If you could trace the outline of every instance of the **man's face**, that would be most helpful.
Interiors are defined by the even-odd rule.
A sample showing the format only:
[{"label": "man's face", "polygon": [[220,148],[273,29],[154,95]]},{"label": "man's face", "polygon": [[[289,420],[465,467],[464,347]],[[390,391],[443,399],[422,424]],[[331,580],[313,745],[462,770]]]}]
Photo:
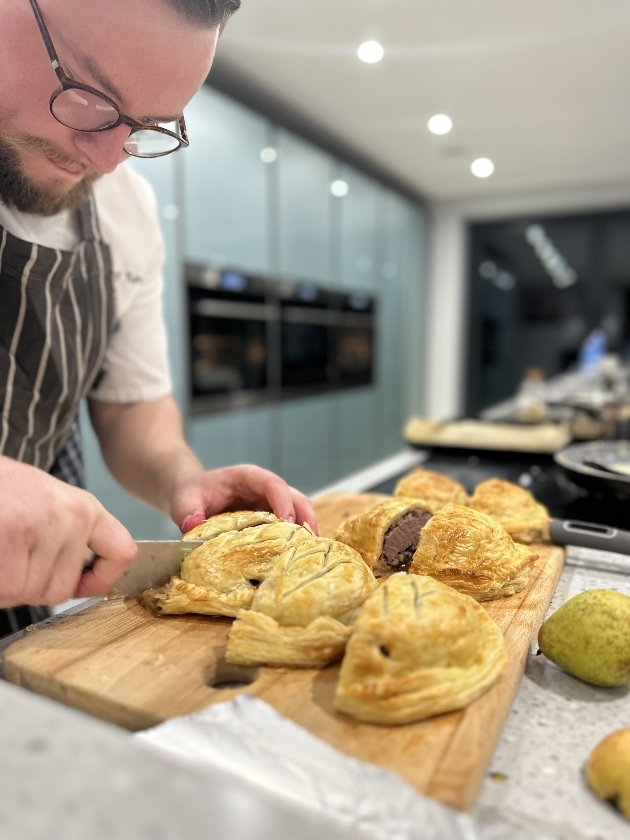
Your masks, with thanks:
[{"label": "man's face", "polygon": [[[163,0],[38,0],[65,74],[104,93],[115,101],[124,114],[141,122],[179,116],[208,74],[216,46],[217,30],[193,27]],[[49,112],[50,95],[60,86],[49,61],[29,0],[0,0],[0,200],[23,211],[49,215],[84,201],[94,180],[128,158],[122,147],[131,131],[125,125],[99,133],[79,132],[59,124]]]}]

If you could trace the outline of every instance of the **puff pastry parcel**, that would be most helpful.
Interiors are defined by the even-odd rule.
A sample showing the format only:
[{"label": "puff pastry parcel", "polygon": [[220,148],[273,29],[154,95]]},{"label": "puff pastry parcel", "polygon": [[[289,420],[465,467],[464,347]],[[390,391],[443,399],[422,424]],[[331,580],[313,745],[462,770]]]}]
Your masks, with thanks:
[{"label": "puff pastry parcel", "polygon": [[364,602],[378,585],[368,566],[353,549],[333,540],[313,537],[288,548],[278,560],[254,597],[251,611],[241,610],[230,634],[225,658],[235,665],[268,665],[315,668],[324,666],[341,658],[351,631],[350,627]]},{"label": "puff pastry parcel", "polygon": [[334,538],[356,549],[377,577],[386,577],[394,571],[406,570],[411,562],[418,543],[421,530],[429,520],[431,515],[428,505],[420,500],[400,497],[389,499],[364,513],[348,519],[341,524],[337,530]]},{"label": "puff pastry parcel", "polygon": [[395,490],[395,496],[399,496],[422,499],[430,505],[431,512],[435,513],[447,503],[453,503],[465,506],[469,504],[469,497],[464,487],[459,483],[444,475],[419,468],[413,471],[401,479],[398,483]]},{"label": "puff pastry parcel", "polygon": [[342,664],[335,699],[335,708],[362,721],[379,724],[404,724],[462,708],[477,698],[495,683],[508,660],[502,633],[483,608],[472,599],[429,577],[398,573],[390,577],[366,602],[354,626]]},{"label": "puff pastry parcel", "polygon": [[[258,588],[268,575],[274,563],[288,546],[312,538],[312,533],[308,528],[278,520],[270,514],[264,515],[273,519],[267,524],[253,524],[240,530],[231,530],[213,537],[190,553],[183,562],[179,576],[174,576],[166,586],[144,592],[142,602],[161,614],[195,613],[234,617],[239,610],[250,606]],[[225,515],[240,518],[239,522],[224,520],[228,524],[241,524],[248,518],[242,513]]]},{"label": "puff pastry parcel", "polygon": [[530,492],[513,483],[496,478],[492,478],[478,485],[470,502],[471,507],[491,517],[500,523],[515,541],[528,544],[549,539],[549,528],[550,518],[547,509],[535,499]]},{"label": "puff pastry parcel", "polygon": [[279,521],[273,514],[265,511],[236,511],[223,513],[211,517],[181,537],[183,541],[209,540],[221,534],[233,531],[239,531],[262,524],[271,524]]},{"label": "puff pastry parcel", "polygon": [[528,583],[531,566],[538,556],[525,546],[516,544],[499,523],[484,514],[470,508],[449,504],[436,514],[422,530],[419,544],[409,571],[414,574],[427,575],[471,596],[479,601],[494,599],[511,595],[524,589]]}]

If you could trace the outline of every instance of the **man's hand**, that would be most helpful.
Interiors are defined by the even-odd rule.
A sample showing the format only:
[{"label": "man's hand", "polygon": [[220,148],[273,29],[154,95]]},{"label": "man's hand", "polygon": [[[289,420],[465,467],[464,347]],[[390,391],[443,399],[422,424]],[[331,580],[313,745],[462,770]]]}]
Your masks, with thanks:
[{"label": "man's hand", "polygon": [[[55,605],[73,597],[85,597],[105,592],[119,577],[136,554],[136,546],[127,530],[89,493],[67,485],[40,470],[0,456],[0,608],[23,604],[40,605]],[[82,575],[86,545],[100,557],[93,571]]]},{"label": "man's hand", "polygon": [[300,524],[307,523],[317,532],[314,511],[308,499],[273,473],[256,466],[244,465],[206,471],[185,442],[179,410],[170,396],[156,400],[133,404],[120,404],[89,401],[91,419],[101,445],[102,452],[110,472],[130,493],[169,515],[184,532],[190,530],[209,516],[228,510],[251,509],[270,510],[278,517]]},{"label": "man's hand", "polygon": [[316,534],[317,526],[315,514],[308,498],[295,489],[288,486],[280,477],[269,471],[253,465],[241,465],[203,472],[189,479],[176,489],[171,504],[171,517],[184,533],[189,531],[208,517],[223,511],[248,509],[261,510],[270,509],[276,516],[290,522],[308,523]]}]

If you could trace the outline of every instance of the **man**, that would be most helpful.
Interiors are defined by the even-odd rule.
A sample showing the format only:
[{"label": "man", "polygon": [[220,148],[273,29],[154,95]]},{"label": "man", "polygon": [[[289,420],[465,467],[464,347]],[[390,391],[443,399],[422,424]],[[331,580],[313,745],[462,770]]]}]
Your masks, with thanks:
[{"label": "man", "polygon": [[[206,472],[185,442],[179,414],[170,392],[160,298],[162,250],[154,199],[146,183],[123,162],[131,155],[155,158],[188,144],[182,112],[209,72],[220,30],[241,0],[0,0],[0,606],[52,604],[105,591],[133,558],[136,549],[128,531],[83,489],[77,410],[81,397],[88,396],[90,416],[109,470],[127,490],[172,517],[181,530],[189,530],[208,516],[229,508],[269,508],[286,520],[316,524],[308,499],[271,473],[250,465]],[[82,574],[86,545],[101,558],[91,572]]]}]

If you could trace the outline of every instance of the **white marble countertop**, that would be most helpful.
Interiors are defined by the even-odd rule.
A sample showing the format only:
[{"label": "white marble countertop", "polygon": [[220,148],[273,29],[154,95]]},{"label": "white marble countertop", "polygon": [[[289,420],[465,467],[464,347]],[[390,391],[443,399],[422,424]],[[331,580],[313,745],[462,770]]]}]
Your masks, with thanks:
[{"label": "white marble countertop", "polygon": [[[630,840],[630,824],[611,806],[598,800],[590,791],[583,776],[583,767],[592,749],[612,731],[630,725],[630,685],[618,688],[602,688],[589,685],[570,676],[541,654],[537,656],[537,646],[534,641],[521,685],[489,767],[481,792],[473,812],[482,822],[500,813],[516,826],[534,831],[543,831],[563,840]],[[549,610],[550,615],[573,595],[595,588],[614,589],[630,596],[630,576],[566,565]]]}]

